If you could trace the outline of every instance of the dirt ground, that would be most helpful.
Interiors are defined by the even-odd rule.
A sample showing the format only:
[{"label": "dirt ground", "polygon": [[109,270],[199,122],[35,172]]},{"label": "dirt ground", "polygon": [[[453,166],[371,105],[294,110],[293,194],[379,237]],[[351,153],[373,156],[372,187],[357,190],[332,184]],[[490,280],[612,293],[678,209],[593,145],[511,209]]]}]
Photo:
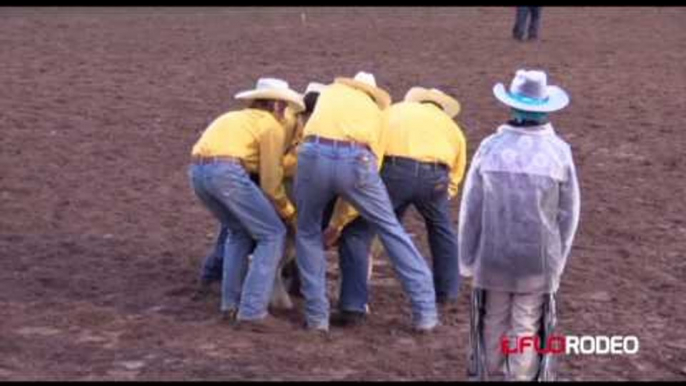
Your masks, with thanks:
[{"label": "dirt ground", "polygon": [[[466,380],[469,282],[464,283],[460,305],[442,314],[444,327],[434,335],[419,337],[409,331],[409,305],[384,256],[375,267],[369,324],[353,330],[333,329],[331,341],[314,340],[300,329],[300,312],[276,314],[288,324],[281,334],[238,333],[219,320],[218,295],[200,303],[190,300],[202,259],[211,247],[217,225],[192,194],[186,174],[190,148],[206,125],[218,115],[239,105],[231,97],[265,74],[284,78],[301,91],[310,80],[323,81],[370,70],[397,101],[413,85],[438,87],[460,99],[464,111],[457,117],[467,136],[470,159],[479,142],[507,117],[507,110],[497,103],[490,90],[497,81],[508,83],[517,67],[539,67],[549,71],[551,83],[561,85],[571,93],[571,107],[553,116],[554,127],[572,145],[581,181],[582,209],[580,229],[559,293],[560,334],[637,335],[641,350],[634,356],[560,356],[561,380],[686,380],[686,277],[685,162],[684,112],[686,108],[686,8],[545,8],[540,42],[515,43],[510,37],[513,8],[219,9],[40,9],[0,8],[0,380]],[[427,257],[425,230],[415,211],[404,222]],[[331,255],[330,283],[337,280],[336,258]],[[453,204],[453,219],[458,219],[458,199]]]}]

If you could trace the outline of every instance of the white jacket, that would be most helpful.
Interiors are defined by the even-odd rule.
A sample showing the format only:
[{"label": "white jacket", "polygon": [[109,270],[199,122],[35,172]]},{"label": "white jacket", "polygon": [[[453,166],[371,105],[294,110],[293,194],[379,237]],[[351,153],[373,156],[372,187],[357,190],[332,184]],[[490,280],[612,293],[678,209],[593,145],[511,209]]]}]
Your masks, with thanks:
[{"label": "white jacket", "polygon": [[579,222],[580,206],[579,186],[570,146],[555,133],[551,124],[529,127],[500,126],[497,131],[482,142],[473,159],[465,181],[460,211],[458,234],[460,273],[467,277],[473,276],[473,285],[480,288],[522,293],[553,293],[557,291],[561,274],[565,266]]}]

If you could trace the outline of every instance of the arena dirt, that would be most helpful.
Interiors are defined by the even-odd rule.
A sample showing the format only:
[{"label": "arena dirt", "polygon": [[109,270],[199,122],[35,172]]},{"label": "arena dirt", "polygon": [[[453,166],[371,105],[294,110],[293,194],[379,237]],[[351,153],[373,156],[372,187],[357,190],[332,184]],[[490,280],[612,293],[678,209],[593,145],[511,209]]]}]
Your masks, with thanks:
[{"label": "arena dirt", "polygon": [[[209,121],[238,104],[231,97],[263,75],[283,77],[301,91],[310,80],[324,82],[362,70],[374,72],[378,81],[397,101],[413,85],[438,87],[458,97],[463,109],[458,119],[467,137],[470,159],[479,142],[507,118],[507,109],[497,103],[490,90],[497,81],[508,82],[518,67],[547,69],[552,84],[560,84],[571,93],[571,107],[553,116],[554,127],[573,147],[582,189],[581,225],[559,294],[560,334],[637,335],[641,345],[637,356],[560,357],[560,377],[565,380],[677,380],[686,378],[685,240],[684,135],[686,41],[684,35],[685,8],[544,8],[540,42],[515,43],[509,36],[515,12],[512,8],[284,9],[102,9],[3,8],[0,17],[0,380],[465,380],[468,339],[468,285],[465,281],[458,306],[442,312],[443,329],[424,338],[409,332],[409,305],[384,256],[375,267],[369,324],[352,330],[333,329],[330,342],[314,339],[302,331],[300,311],[276,313],[287,325],[280,334],[237,333],[218,319],[218,295],[197,303],[190,299],[202,257],[210,250],[217,225],[191,193],[187,175],[190,148]],[[404,220],[423,253],[429,256],[423,225],[414,211]],[[329,280],[333,287],[338,277],[335,253],[330,255]],[[453,201],[453,218],[457,221],[459,200]]]}]

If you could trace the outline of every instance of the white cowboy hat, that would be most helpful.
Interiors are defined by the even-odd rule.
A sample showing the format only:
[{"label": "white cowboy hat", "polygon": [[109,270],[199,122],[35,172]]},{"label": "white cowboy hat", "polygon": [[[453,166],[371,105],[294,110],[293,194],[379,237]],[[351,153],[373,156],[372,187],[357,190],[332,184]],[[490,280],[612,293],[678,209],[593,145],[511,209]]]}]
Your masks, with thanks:
[{"label": "white cowboy hat", "polygon": [[347,85],[360,90],[370,95],[375,101],[381,110],[383,110],[391,105],[391,97],[386,91],[378,87],[377,87],[374,75],[366,72],[359,71],[354,78],[350,78],[340,77],[335,79],[335,82]]},{"label": "white cowboy hat", "polygon": [[518,70],[510,85],[509,90],[506,90],[503,84],[499,83],[494,86],[493,91],[496,98],[503,103],[513,108],[520,110],[534,112],[551,112],[559,110],[567,106],[569,102],[569,96],[564,90],[557,86],[547,86],[547,76],[545,72],[533,70],[532,71]]},{"label": "white cowboy hat", "polygon": [[284,80],[276,78],[263,77],[258,79],[255,89],[243,91],[235,94],[234,98],[241,100],[269,99],[274,100],[282,100],[288,102],[294,110],[296,112],[303,111],[305,108],[302,95],[295,91],[289,88],[289,84]]},{"label": "white cowboy hat", "polygon": [[453,118],[460,112],[461,108],[460,103],[455,99],[438,89],[434,88],[428,89],[421,87],[412,87],[406,94],[403,101],[410,102],[432,102],[438,104],[449,117]]},{"label": "white cowboy hat", "polygon": [[305,95],[311,92],[316,93],[320,93],[328,86],[321,83],[315,82],[310,82],[307,86],[303,95]]}]

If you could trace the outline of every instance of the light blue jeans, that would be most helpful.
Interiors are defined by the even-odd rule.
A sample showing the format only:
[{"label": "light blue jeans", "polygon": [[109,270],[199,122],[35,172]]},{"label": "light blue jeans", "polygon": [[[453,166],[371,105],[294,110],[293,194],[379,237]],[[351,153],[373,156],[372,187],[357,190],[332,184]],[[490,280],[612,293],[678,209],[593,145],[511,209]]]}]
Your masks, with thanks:
[{"label": "light blue jeans", "polygon": [[[271,203],[259,187],[250,178],[243,167],[238,163],[221,161],[207,164],[193,164],[190,169],[191,182],[196,195],[228,231],[224,248],[221,311],[238,309],[237,319],[242,320],[260,319],[268,315],[267,307],[272,291],[278,262],[283,253],[286,233],[286,229]],[[248,257],[252,252],[252,261],[248,262]]]},{"label": "light blue jeans", "polygon": [[[224,247],[226,243],[226,239],[228,234],[228,227],[220,222],[219,225],[219,229],[215,243],[215,244],[211,252],[204,258],[201,270],[200,277],[200,281],[207,283],[218,281],[221,281],[223,273],[223,265]],[[259,176],[256,174],[250,174],[250,178],[254,183],[259,184]]]},{"label": "light blue jeans", "polygon": [[371,225],[379,235],[404,290],[409,295],[414,326],[420,328],[433,327],[438,321],[432,274],[425,259],[421,255],[399,222],[393,210],[386,188],[378,174],[375,156],[367,149],[344,147],[306,142],[300,145],[295,190],[298,213],[296,240],[297,261],[302,281],[302,292],[305,299],[305,315],[308,327],[316,329],[329,329],[329,304],[326,291],[326,264],[322,237],[321,220],[325,205],[336,195],[352,204]]}]

